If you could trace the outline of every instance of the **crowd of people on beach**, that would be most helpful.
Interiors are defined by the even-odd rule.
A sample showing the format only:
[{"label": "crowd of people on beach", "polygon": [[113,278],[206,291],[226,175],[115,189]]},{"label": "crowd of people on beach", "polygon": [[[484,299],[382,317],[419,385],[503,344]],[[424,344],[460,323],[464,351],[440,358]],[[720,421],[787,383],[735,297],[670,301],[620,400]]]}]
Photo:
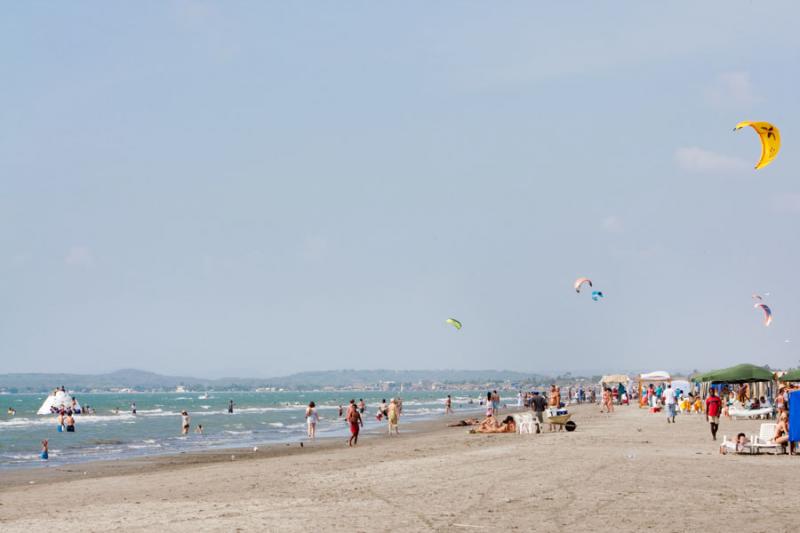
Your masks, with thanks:
[{"label": "crowd of people on beach", "polygon": [[[563,388],[566,395],[562,398],[562,388],[554,384],[544,390],[518,391],[516,407],[532,411],[538,433],[549,418],[566,414],[567,405],[588,403],[600,406],[601,412],[612,414],[616,405],[629,405],[632,401],[655,412],[664,411],[668,423],[675,423],[677,414],[704,414],[710,425],[712,439],[716,441],[720,418],[730,418],[734,409],[757,412],[760,417],[777,419],[773,441],[779,445],[788,445],[788,389],[781,387],[774,398],[764,395],[751,397],[748,385],[710,387],[704,399],[698,389],[686,391],[679,388],[673,389],[671,383],[648,383],[639,395],[636,390],[629,390],[622,384],[613,387],[577,385]],[[448,425],[457,427],[469,425],[471,433],[513,433],[517,431],[518,420],[513,416],[500,417],[501,409],[507,408],[497,390],[490,390],[476,402],[485,409],[483,419],[467,418]],[[346,444],[351,447],[356,446],[368,410],[364,398],[350,400],[346,409],[339,403],[338,418],[346,423],[350,434]],[[392,397],[388,402],[384,398],[377,406],[375,418],[378,422],[386,422],[388,436],[399,436],[399,421],[402,411],[402,399]],[[56,416],[58,432],[75,433],[77,415],[95,412],[87,405],[82,410],[76,398],[72,398],[71,405],[54,407],[52,411]],[[317,436],[317,427],[321,418],[315,402],[311,400],[304,411],[308,438],[314,440]],[[750,442],[747,436],[740,432],[735,441],[722,443],[721,453],[742,448]],[[185,437],[191,430],[191,419],[186,409],[180,412],[181,421],[180,434]],[[444,415],[453,414],[453,397],[448,394],[444,401]],[[49,456],[48,441],[43,439],[40,457],[46,460]],[[130,402],[130,414],[137,415],[136,402]],[[234,401],[230,399],[226,411],[233,415]],[[204,427],[198,424],[193,433],[204,435]],[[551,423],[549,427],[550,431],[564,429]],[[63,386],[55,391],[66,392]]]},{"label": "crowd of people on beach", "polygon": [[[348,446],[352,447],[357,445],[360,431],[363,427],[367,406],[362,398],[357,402],[351,398],[346,411],[340,403],[338,411],[338,418],[343,419],[348,424],[350,435]],[[386,420],[389,436],[399,435],[399,419],[402,412],[402,400],[398,398],[393,398],[388,402],[384,398],[378,407],[375,419],[379,422]],[[311,401],[305,411],[305,418],[307,426],[307,437],[312,440],[316,438],[316,429],[320,419],[315,402]]]}]

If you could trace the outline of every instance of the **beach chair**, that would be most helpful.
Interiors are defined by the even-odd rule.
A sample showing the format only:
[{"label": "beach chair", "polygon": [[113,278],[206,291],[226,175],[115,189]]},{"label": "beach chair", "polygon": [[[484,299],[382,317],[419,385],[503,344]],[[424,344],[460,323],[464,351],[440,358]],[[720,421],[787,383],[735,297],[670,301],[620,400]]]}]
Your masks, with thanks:
[{"label": "beach chair", "polygon": [[723,435],[723,440],[720,447],[720,451],[725,454],[751,454],[756,451],[752,444],[752,441],[745,444],[740,447],[742,448],[737,447],[736,441],[729,440],[727,435]]},{"label": "beach chair", "polygon": [[783,446],[775,443],[773,440],[777,424],[773,423],[763,423],[760,427],[760,431],[759,435],[753,435],[751,439],[751,447],[756,453],[760,453],[760,450],[765,449],[772,449],[776,455],[778,450],[783,448]]},{"label": "beach chair", "polygon": [[523,434],[523,433],[532,434],[536,433],[535,426],[536,422],[532,414],[526,413],[521,415],[521,421],[517,424],[518,433]]}]

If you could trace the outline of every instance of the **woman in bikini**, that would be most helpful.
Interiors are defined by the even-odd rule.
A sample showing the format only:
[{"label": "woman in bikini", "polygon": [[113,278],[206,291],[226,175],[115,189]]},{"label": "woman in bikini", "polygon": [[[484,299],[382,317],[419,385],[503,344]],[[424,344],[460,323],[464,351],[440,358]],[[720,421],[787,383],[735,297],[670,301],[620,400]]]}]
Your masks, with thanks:
[{"label": "woman in bikini", "polygon": [[778,422],[776,426],[776,431],[773,439],[775,443],[784,446],[789,442],[788,429],[788,413],[782,412],[779,417]]},{"label": "woman in bikini", "polygon": [[482,422],[480,424],[477,428],[470,430],[470,433],[516,433],[516,424],[512,416],[508,415],[503,421],[504,422],[498,424],[494,417],[489,417]]}]

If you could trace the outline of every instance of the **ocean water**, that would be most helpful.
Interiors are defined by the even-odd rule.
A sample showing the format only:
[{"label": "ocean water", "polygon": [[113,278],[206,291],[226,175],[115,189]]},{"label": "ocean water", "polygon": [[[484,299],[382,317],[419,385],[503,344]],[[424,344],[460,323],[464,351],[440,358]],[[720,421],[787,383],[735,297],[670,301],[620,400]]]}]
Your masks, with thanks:
[{"label": "ocean water", "polygon": [[[337,416],[339,403],[346,409],[349,400],[363,398],[367,405],[364,430],[383,428],[385,423],[376,421],[377,408],[383,398],[389,399],[393,393],[367,392],[275,392],[263,393],[209,392],[207,398],[202,398],[202,393],[179,393],[75,394],[82,407],[90,404],[95,410],[95,415],[76,415],[76,433],[57,432],[56,416],[42,416],[35,414],[47,394],[0,394],[0,469],[7,468],[67,464],[92,460],[101,460],[214,449],[245,447],[278,442],[297,442],[306,437],[305,409],[310,401],[316,402],[320,420],[317,429],[317,438],[347,434],[346,422]],[[443,414],[446,392],[402,392],[403,408],[401,423]],[[454,410],[470,414],[479,410],[478,393],[469,398],[462,392],[452,392]],[[181,420],[180,412],[185,409],[191,417],[191,430],[189,436],[180,436]],[[49,439],[50,461],[39,460],[40,440]],[[228,400],[234,400],[235,407],[232,415],[227,413]],[[194,433],[198,424],[203,424],[204,435]],[[137,415],[130,414],[131,402],[136,402]],[[9,407],[16,409],[16,416],[6,414]]]}]

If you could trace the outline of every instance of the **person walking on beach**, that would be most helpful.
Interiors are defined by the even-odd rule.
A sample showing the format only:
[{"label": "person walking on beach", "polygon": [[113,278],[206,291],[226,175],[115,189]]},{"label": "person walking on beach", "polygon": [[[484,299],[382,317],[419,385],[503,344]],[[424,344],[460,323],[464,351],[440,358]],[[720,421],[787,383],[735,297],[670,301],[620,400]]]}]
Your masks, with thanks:
[{"label": "person walking on beach", "polygon": [[663,394],[663,401],[665,406],[665,410],[667,415],[667,422],[675,423],[676,411],[676,403],[675,391],[671,388],[671,384],[668,384],[666,389],[664,389]]},{"label": "person walking on beach", "polygon": [[[549,413],[550,416],[556,416],[560,405],[560,393],[558,389],[555,384],[551,385],[550,394],[548,401]],[[549,430],[552,431],[556,428],[554,424],[549,424]]]},{"label": "person walking on beach", "polygon": [[606,409],[607,409],[608,401],[608,397],[609,395],[607,387],[603,387],[601,395],[601,411],[599,412],[603,413],[605,408]]},{"label": "person walking on beach", "polygon": [[709,392],[709,396],[706,400],[706,419],[710,424],[711,431],[713,440],[715,440],[719,425],[719,418],[722,408],[722,404],[721,400],[717,395],[715,389],[711,388]]},{"label": "person walking on beach", "polygon": [[357,443],[360,427],[363,427],[363,421],[359,412],[356,408],[354,400],[352,400],[351,406],[352,408],[348,409],[347,416],[347,420],[350,426],[351,436],[349,440],[349,446],[352,447],[358,444]]},{"label": "person walking on beach", "polygon": [[308,406],[306,410],[305,416],[307,423],[307,436],[312,439],[315,439],[316,433],[316,427],[319,420],[319,416],[315,406],[315,402],[311,401]]},{"label": "person walking on beach", "polygon": [[390,402],[388,409],[388,416],[387,414],[389,435],[391,436],[393,430],[396,435],[399,435],[399,418],[400,410],[397,401],[393,398]]},{"label": "person walking on beach", "polygon": [[452,407],[452,400],[451,395],[447,395],[447,397],[445,403],[445,415],[454,413],[453,412]]},{"label": "person walking on beach", "polygon": [[537,421],[537,433],[541,432],[541,429],[543,425],[543,413],[546,407],[546,400],[538,391],[534,391],[533,396],[531,402]]},{"label": "person walking on beach", "polygon": [[232,399],[230,399],[229,402],[228,407],[228,411],[227,409],[228,414],[233,414],[234,410],[234,403]]},{"label": "person walking on beach", "polygon": [[182,423],[182,427],[181,434],[183,435],[187,435],[189,431],[190,427],[190,418],[188,413],[185,409],[181,413]]}]

